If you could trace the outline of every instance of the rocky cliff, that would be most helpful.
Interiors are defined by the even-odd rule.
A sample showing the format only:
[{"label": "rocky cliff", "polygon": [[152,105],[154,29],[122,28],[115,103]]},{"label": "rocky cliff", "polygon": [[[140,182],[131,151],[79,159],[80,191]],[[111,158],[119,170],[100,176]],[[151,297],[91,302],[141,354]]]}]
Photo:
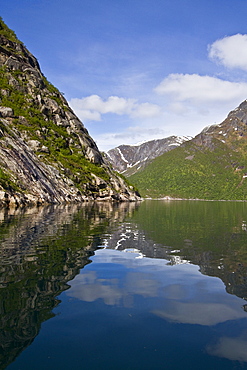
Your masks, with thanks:
[{"label": "rocky cliff", "polygon": [[45,78],[36,59],[17,38],[14,32],[7,27],[0,18],[0,205],[39,203],[55,203],[101,199],[123,201],[140,199],[138,193],[121,178],[112,171],[107,162],[102,156],[95,143],[82,123],[74,113],[61,93],[51,84]]},{"label": "rocky cliff", "polygon": [[130,146],[132,145],[122,145],[116,148],[109,150],[106,154],[109,161],[112,165],[115,171],[122,173],[126,176],[132,175],[149,164],[153,159],[179,146],[185,141],[191,139],[188,137],[171,136],[163,139],[152,140],[138,145]]},{"label": "rocky cliff", "polygon": [[214,140],[218,140],[226,145],[233,150],[236,151],[246,153],[245,146],[247,142],[247,99],[237,107],[237,108],[230,112],[225,120],[221,124],[217,125],[212,125],[207,127],[198,135],[192,140],[196,145],[206,147],[212,150],[214,149],[216,141]]}]

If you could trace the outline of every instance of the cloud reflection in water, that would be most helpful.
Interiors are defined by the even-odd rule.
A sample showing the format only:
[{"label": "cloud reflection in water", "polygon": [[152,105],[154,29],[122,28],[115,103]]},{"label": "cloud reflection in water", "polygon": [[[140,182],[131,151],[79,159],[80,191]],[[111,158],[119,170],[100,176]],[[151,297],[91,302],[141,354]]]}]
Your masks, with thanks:
[{"label": "cloud reflection in water", "polygon": [[220,279],[203,275],[198,270],[198,266],[188,264],[169,266],[166,260],[146,258],[138,258],[139,253],[126,253],[119,251],[107,249],[97,251],[93,258],[93,263],[85,267],[77,277],[70,283],[71,287],[66,294],[71,297],[87,302],[91,302],[102,299],[106,305],[134,306],[136,296],[144,298],[143,310],[147,309],[154,314],[164,319],[178,323],[211,326],[231,320],[246,318],[246,314],[241,308],[242,302],[240,298],[226,294],[224,286]]}]

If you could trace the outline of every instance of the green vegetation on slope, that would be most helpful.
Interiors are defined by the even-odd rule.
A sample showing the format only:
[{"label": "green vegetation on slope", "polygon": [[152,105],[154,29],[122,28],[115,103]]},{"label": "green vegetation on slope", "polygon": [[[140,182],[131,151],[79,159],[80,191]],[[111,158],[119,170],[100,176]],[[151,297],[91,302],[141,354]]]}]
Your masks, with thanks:
[{"label": "green vegetation on slope", "polygon": [[[65,175],[75,182],[78,189],[82,190],[85,183],[89,182],[92,177],[91,173],[96,175],[107,181],[109,180],[109,175],[101,166],[93,163],[86,159],[81,149],[77,144],[77,136],[74,134],[69,135],[65,127],[59,126],[52,122],[52,116],[46,121],[39,107],[30,94],[25,93],[25,89],[27,82],[25,73],[18,71],[7,71],[5,67],[0,67],[0,97],[1,105],[12,108],[15,119],[9,123],[10,128],[15,129],[24,134],[28,139],[37,140],[44,146],[48,148],[48,153],[42,153],[42,161],[53,164],[59,162],[66,170]],[[58,90],[44,78],[44,84],[49,92],[49,98],[55,100],[63,110],[69,109],[61,99]],[[6,127],[1,124],[2,131],[6,131]],[[70,140],[72,137],[74,144]]]},{"label": "green vegetation on slope", "polygon": [[135,184],[139,189],[142,196],[149,197],[163,197],[168,196],[177,198],[208,199],[223,199],[230,200],[247,199],[247,181],[244,177],[247,166],[247,160],[243,153],[234,151],[220,141],[215,139],[214,142],[215,149],[211,150],[204,147],[198,147],[193,142],[189,142],[182,146],[164,154],[156,159],[143,170],[130,177],[131,182]]},{"label": "green vegetation on slope", "polygon": [[[54,104],[58,104],[58,110],[63,113],[69,110],[67,103],[57,89],[41,74],[35,74],[35,68],[30,72],[28,68],[23,71],[3,65],[0,68],[0,106],[13,109],[13,117],[9,118],[7,126],[0,121],[0,139],[5,135],[13,135],[13,130],[17,135],[21,134],[25,141],[32,140],[36,140],[41,144],[36,153],[45,164],[49,164],[58,168],[64,175],[72,180],[79,190],[85,192],[85,187],[92,182],[93,174],[106,181],[110,181],[110,175],[101,165],[92,163],[86,157],[86,148],[82,147],[79,141],[78,136],[75,132],[68,133],[66,127],[55,124],[53,112],[42,112],[40,100],[48,98],[53,100]],[[0,16],[0,39],[2,35],[0,51],[4,54],[16,56],[19,64],[19,57],[23,58],[24,63],[29,64],[29,53],[24,47],[21,41],[16,37],[15,32],[8,28]],[[15,189],[14,183],[9,179],[11,178],[4,168],[1,168],[0,179],[0,184],[6,189]],[[45,148],[45,150],[38,150],[41,148]],[[94,191],[93,186],[90,191]]]},{"label": "green vegetation on slope", "polygon": [[8,28],[6,24],[3,21],[1,16],[0,19],[0,35],[2,35],[6,37],[9,40],[16,43],[22,44],[18,39],[14,31]]}]

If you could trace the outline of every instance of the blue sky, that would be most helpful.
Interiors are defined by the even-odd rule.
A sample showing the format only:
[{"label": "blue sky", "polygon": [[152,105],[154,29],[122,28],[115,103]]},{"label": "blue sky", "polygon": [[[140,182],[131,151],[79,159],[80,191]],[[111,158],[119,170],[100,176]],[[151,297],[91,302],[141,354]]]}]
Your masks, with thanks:
[{"label": "blue sky", "polygon": [[121,144],[134,144],[147,140],[166,137],[174,134],[194,136],[202,130],[205,126],[221,122],[229,112],[247,98],[247,0],[162,0],[5,0],[1,0],[1,15],[6,24],[15,31],[18,37],[37,58],[44,74],[63,93],[94,139],[101,150],[107,150]]}]

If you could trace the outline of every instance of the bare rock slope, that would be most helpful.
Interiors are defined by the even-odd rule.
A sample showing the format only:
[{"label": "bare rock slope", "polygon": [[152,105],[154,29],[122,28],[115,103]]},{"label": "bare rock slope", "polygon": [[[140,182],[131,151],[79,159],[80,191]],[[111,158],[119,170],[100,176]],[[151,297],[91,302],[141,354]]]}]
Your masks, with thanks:
[{"label": "bare rock slope", "polygon": [[39,203],[55,203],[90,200],[101,200],[134,201],[140,199],[139,194],[120,177],[115,174],[99,151],[95,143],[82,123],[71,109],[63,96],[43,75],[36,59],[17,38],[14,32],[7,27],[0,18],[0,205]]}]

